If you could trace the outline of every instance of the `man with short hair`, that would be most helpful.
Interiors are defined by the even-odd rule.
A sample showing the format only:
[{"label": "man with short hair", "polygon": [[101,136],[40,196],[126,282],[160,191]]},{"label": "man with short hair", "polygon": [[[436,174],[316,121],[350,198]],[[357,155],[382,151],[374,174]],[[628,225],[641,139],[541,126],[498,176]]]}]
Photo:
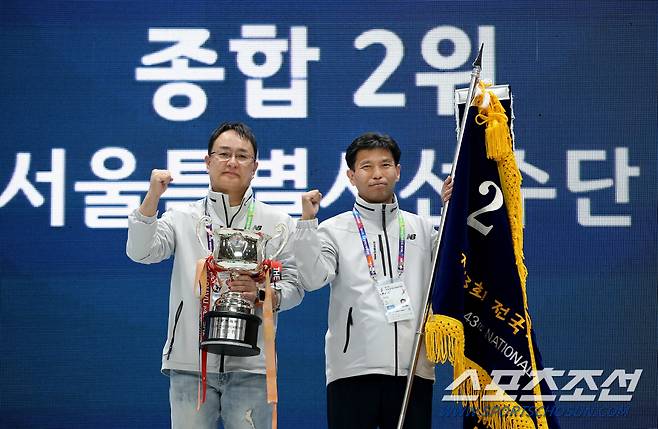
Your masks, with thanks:
[{"label": "man with short hair", "polygon": [[[207,250],[201,246],[197,238],[197,226],[200,218],[205,215],[212,219],[212,228],[227,227],[257,230],[274,237],[277,224],[284,224],[291,233],[295,222],[286,214],[256,200],[250,185],[258,166],[256,140],[250,129],[242,123],[224,123],[213,132],[209,140],[205,162],[210,182],[207,197],[181,208],[170,209],[157,219],[157,208],[160,198],[173,180],[168,170],[152,170],[149,189],[140,207],[130,215],[126,250],[129,257],[136,262],[147,264],[160,262],[174,254],[174,260],[170,286],[168,334],[162,357],[162,372],[170,376],[170,397],[172,428],[217,428],[220,417],[226,429],[258,429],[271,427],[272,410],[266,399],[265,362],[262,329],[259,329],[257,345],[262,350],[258,356],[248,357],[227,356],[222,359],[218,355],[208,354],[207,395],[205,402],[199,402],[199,321],[200,301],[195,292],[195,271],[197,260],[207,257]],[[301,303],[304,293],[298,285],[296,268],[287,245],[278,258],[283,262],[282,276],[273,295],[273,308],[283,310],[289,309]],[[241,275],[228,283],[230,291],[241,292],[243,297],[253,303],[259,300],[259,285],[250,276]],[[273,239],[268,248],[277,249],[281,243]],[[262,307],[257,306],[257,314],[262,316]]]},{"label": "man with short hair", "polygon": [[[353,429],[395,428],[399,416],[412,354],[416,328],[425,306],[424,294],[433,270],[432,258],[438,234],[430,222],[414,214],[400,210],[394,191],[400,176],[400,148],[390,136],[368,132],[355,139],[346,151],[347,175],[359,192],[352,210],[323,221],[318,227],[317,213],[322,196],[316,189],[302,195],[303,214],[297,225],[294,248],[300,282],[307,291],[317,290],[329,282],[331,287],[327,332],[325,340],[328,424],[330,429]],[[425,357],[424,346],[421,351],[404,428],[430,428],[434,365]],[[442,191],[444,202],[449,198],[452,189],[449,177]]]}]

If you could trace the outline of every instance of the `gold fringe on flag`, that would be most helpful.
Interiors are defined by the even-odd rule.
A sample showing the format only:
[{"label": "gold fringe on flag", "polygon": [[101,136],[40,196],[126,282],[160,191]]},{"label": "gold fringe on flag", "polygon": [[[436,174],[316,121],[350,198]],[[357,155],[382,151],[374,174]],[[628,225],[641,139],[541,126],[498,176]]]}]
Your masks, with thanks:
[{"label": "gold fringe on flag", "polygon": [[436,363],[444,363],[449,360],[453,367],[453,378],[457,379],[466,371],[475,371],[481,388],[477,389],[473,382],[466,380],[454,388],[452,393],[464,408],[474,412],[479,422],[493,429],[535,429],[534,421],[527,412],[501,389],[496,389],[501,400],[484,400],[485,386],[493,385],[491,377],[481,366],[466,357],[464,351],[464,332],[462,322],[450,317],[441,315],[431,315],[426,324],[426,347],[428,359]]}]

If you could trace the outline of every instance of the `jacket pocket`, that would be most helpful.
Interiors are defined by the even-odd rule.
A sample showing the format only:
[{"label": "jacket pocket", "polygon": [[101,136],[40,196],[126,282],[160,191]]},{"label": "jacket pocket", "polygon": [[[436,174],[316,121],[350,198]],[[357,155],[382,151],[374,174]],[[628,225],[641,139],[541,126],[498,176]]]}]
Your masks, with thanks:
[{"label": "jacket pocket", "polygon": [[353,324],[352,311],[353,307],[350,307],[348,313],[346,325],[346,339],[345,344],[343,349],[343,353],[346,353],[348,348],[350,339],[351,327]]},{"label": "jacket pocket", "polygon": [[183,302],[182,299],[177,309],[175,316],[175,320],[172,332],[171,337],[170,343],[166,354],[166,359],[169,360],[173,347],[175,339],[175,335],[177,327],[178,322],[182,311],[183,306]]}]

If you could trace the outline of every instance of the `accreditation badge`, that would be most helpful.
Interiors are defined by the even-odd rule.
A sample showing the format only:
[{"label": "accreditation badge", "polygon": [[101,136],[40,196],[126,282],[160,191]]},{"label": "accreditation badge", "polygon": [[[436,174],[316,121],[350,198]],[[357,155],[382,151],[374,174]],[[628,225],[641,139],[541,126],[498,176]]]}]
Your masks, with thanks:
[{"label": "accreditation badge", "polygon": [[376,287],[382,301],[388,323],[391,323],[413,319],[414,314],[404,281],[399,280],[377,280]]}]

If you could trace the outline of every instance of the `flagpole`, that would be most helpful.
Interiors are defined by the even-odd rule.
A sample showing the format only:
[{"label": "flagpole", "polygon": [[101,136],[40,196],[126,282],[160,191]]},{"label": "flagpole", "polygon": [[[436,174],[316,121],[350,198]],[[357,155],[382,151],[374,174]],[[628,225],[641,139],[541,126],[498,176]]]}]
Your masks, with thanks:
[{"label": "flagpole", "polygon": [[[436,270],[432,270],[432,275],[426,290],[424,311],[416,330],[413,350],[401,410],[397,426],[397,429],[402,429],[405,421],[413,383],[413,379],[417,365],[425,323],[428,317],[431,306],[431,299]],[[453,160],[451,176],[454,177],[455,170],[467,120],[469,108],[478,82],[481,70],[482,53],[484,44],[480,46],[477,58],[473,63],[467,98],[463,115],[458,134],[456,151]],[[447,200],[444,205],[439,227],[439,240],[433,254],[432,262],[432,266],[436,268],[436,264],[443,234],[443,229],[449,204]]]}]

